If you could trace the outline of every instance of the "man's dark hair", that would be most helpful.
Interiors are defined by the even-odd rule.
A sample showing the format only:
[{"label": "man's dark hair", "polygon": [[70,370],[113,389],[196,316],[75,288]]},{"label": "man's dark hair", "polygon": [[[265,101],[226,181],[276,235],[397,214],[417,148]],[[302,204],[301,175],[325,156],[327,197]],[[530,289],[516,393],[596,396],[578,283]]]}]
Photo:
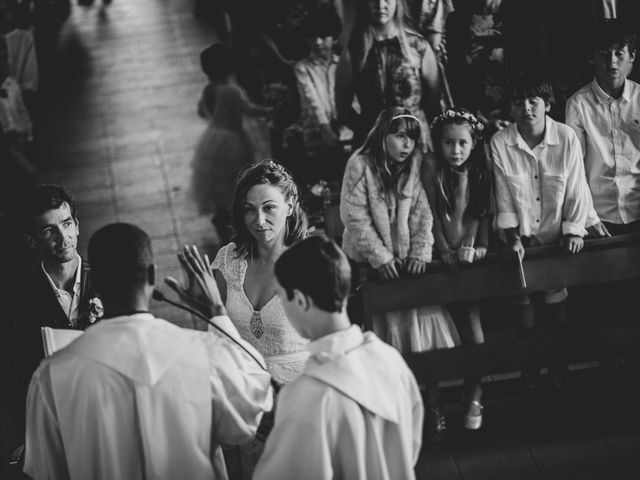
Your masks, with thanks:
[{"label": "man's dark hair", "polygon": [[543,99],[547,105],[552,105],[555,101],[552,86],[546,78],[536,73],[529,72],[519,74],[510,79],[505,90],[505,98],[508,103],[516,100],[534,97],[539,97]]},{"label": "man's dark hair", "polygon": [[635,34],[630,31],[629,25],[621,20],[608,20],[598,22],[595,26],[592,37],[592,50],[608,49],[615,46],[622,47],[627,46],[630,54],[635,54],[637,38]]},{"label": "man's dark hair", "polygon": [[24,231],[30,233],[33,228],[32,218],[49,210],[59,209],[65,201],[69,206],[71,215],[73,219],[77,219],[77,212],[75,200],[70,193],[60,186],[48,184],[44,184],[33,188],[26,196],[22,206]]},{"label": "man's dark hair", "polygon": [[149,236],[141,229],[134,225],[126,223],[114,223],[103,227],[93,234],[88,244],[88,255],[92,270],[92,278],[99,293],[108,298],[130,298],[136,289],[146,284],[149,265],[153,264],[153,255]]},{"label": "man's dark hair", "polygon": [[324,6],[310,12],[303,21],[302,30],[307,38],[314,38],[318,37],[323,38],[330,36],[336,39],[340,34],[342,30],[342,23],[335,9],[329,6]]},{"label": "man's dark hair", "polygon": [[296,289],[309,296],[317,307],[328,312],[340,312],[350,291],[351,281],[351,270],[348,259],[342,250],[331,240],[322,235],[308,238],[297,242],[280,256],[275,265],[275,273],[279,283],[286,292],[289,299],[293,298],[293,291]]}]

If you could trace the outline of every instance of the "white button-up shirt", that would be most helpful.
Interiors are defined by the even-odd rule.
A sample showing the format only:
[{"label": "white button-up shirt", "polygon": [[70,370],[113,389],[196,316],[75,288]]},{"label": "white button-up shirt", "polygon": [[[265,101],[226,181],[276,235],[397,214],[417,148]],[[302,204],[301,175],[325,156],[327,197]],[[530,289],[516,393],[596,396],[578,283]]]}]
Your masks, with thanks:
[{"label": "white button-up shirt", "polygon": [[602,220],[618,224],[624,224],[640,220],[640,85],[627,79],[621,98],[615,99],[606,94],[594,79],[592,83],[582,88],[569,99],[566,106],[566,122],[577,132],[584,154],[585,168],[596,211]]},{"label": "white button-up shirt", "polygon": [[72,295],[64,289],[58,289],[42,263],[41,267],[62,309],[69,319],[70,324],[74,325],[78,315],[81,292],[81,275],[82,261],[80,256],[78,254],[78,266],[76,272]]},{"label": "white button-up shirt", "polygon": [[585,229],[588,213],[594,209],[585,176],[581,149],[576,134],[567,126],[546,117],[546,126],[543,140],[531,150],[518,131],[515,123],[495,134],[490,142],[494,166],[497,213],[497,226],[502,229],[519,227],[519,231],[522,236],[536,237],[539,243],[545,244],[557,241],[565,234],[582,236],[586,233]]}]

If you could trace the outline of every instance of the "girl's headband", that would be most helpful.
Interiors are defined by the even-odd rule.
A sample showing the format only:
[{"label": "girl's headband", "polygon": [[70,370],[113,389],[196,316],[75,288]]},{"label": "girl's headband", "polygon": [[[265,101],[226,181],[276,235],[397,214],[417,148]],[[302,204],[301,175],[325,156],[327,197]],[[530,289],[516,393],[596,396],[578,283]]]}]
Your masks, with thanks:
[{"label": "girl's headband", "polygon": [[419,119],[415,116],[410,114],[401,114],[394,116],[391,120],[393,121],[400,118],[409,118],[413,119],[419,123],[419,124],[421,123]]},{"label": "girl's headband", "polygon": [[449,109],[434,119],[432,123],[432,129],[447,121],[466,121],[471,127],[474,133],[479,136],[481,135],[484,129],[484,125],[478,118],[468,111],[457,109]]}]

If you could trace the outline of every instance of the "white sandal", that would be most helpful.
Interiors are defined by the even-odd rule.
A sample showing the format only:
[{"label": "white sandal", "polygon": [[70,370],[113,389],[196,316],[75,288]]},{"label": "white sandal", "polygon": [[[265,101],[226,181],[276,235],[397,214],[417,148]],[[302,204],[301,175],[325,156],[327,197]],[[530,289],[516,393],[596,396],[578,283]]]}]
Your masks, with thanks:
[{"label": "white sandal", "polygon": [[475,416],[470,414],[468,410],[466,414],[465,413],[463,420],[465,428],[469,430],[478,430],[482,426],[483,412],[483,407],[481,403],[475,400],[471,402],[471,405],[475,405],[480,409],[480,414]]}]

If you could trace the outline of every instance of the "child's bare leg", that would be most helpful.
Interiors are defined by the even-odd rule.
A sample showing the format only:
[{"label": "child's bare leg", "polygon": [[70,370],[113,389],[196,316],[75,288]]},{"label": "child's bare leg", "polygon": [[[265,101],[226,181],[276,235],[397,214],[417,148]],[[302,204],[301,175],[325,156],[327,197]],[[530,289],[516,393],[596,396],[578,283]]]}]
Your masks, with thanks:
[{"label": "child's bare leg", "polygon": [[[453,304],[450,309],[462,341],[463,345],[475,345],[484,343],[484,335],[481,324],[478,304],[473,302]],[[482,398],[481,376],[465,378],[465,403],[466,401],[465,425],[469,428],[479,428],[481,422],[482,408],[481,404]],[[470,426],[473,422],[474,427]]]},{"label": "child's bare leg", "polygon": [[424,396],[427,405],[427,409],[425,419],[427,423],[428,434],[430,441],[437,442],[443,439],[446,433],[446,421],[440,403],[440,393],[437,381],[435,382],[430,382],[425,385],[425,392]]}]

